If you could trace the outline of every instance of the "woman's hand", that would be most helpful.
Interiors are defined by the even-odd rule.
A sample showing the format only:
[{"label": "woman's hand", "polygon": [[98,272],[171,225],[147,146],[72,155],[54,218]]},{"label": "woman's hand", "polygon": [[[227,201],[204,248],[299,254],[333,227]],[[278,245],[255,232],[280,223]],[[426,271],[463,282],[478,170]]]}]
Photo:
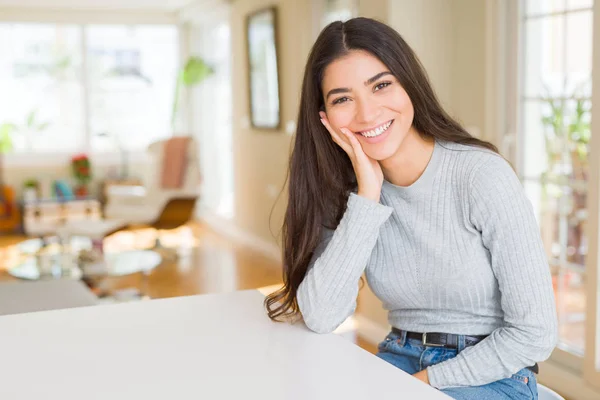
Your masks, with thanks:
[{"label": "woman's hand", "polygon": [[427,369],[420,371],[415,374],[413,374],[413,378],[414,377],[429,385],[430,384],[429,381],[428,376]]},{"label": "woman's hand", "polygon": [[345,128],[341,128],[339,133],[334,129],[330,125],[325,112],[320,112],[321,121],[331,135],[333,141],[341,147],[348,155],[352,163],[354,171],[356,175],[358,184],[358,195],[372,200],[378,202],[380,201],[381,190],[383,182],[383,173],[378,161],[372,159],[365,154],[359,141],[354,134]]}]

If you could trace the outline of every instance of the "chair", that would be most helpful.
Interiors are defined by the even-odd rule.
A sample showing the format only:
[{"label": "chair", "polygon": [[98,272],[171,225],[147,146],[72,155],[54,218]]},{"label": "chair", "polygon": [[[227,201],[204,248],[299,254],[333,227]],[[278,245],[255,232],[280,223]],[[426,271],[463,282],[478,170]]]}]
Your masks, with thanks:
[{"label": "chair", "polygon": [[537,385],[538,391],[538,399],[541,400],[565,400],[562,396],[543,385],[538,383]]},{"label": "chair", "polygon": [[145,190],[138,187],[115,187],[114,190],[109,189],[107,193],[107,202],[104,212],[107,219],[125,220],[130,225],[138,224],[149,225],[157,229],[174,229],[190,221],[193,217],[193,212],[199,192],[201,178],[196,141],[191,138],[187,150],[187,156],[188,160],[183,182],[179,188],[167,189],[161,187],[161,180],[163,168],[164,150],[167,140],[162,140],[151,144],[148,149],[152,163],[151,180],[145,183]]}]

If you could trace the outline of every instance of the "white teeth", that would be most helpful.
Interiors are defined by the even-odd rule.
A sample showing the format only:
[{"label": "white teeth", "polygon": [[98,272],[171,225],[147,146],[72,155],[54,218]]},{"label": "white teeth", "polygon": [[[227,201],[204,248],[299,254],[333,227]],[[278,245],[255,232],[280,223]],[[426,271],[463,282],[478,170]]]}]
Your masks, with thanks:
[{"label": "white teeth", "polygon": [[389,121],[388,123],[373,130],[362,132],[360,133],[365,137],[374,137],[378,136],[384,132],[388,129],[392,122],[393,121]]}]

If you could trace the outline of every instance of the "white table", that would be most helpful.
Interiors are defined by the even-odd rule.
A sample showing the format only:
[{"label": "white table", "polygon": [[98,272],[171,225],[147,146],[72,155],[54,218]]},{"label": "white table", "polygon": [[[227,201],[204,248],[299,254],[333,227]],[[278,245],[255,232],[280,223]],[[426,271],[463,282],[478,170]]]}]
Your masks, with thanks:
[{"label": "white table", "polygon": [[263,296],[257,291],[244,291],[229,294],[196,296],[0,317],[0,377],[0,398],[36,400],[42,398],[59,398],[64,400],[97,399],[131,400],[200,399],[312,400],[329,399],[359,400],[384,399],[445,399],[449,398],[339,336],[313,334],[301,323],[295,325],[272,323],[266,316],[262,307]]},{"label": "white table", "polygon": [[102,240],[107,236],[126,227],[128,223],[124,220],[112,219],[107,220],[81,221],[69,221],[67,222],[56,230],[57,235],[61,237],[78,236],[86,236],[93,240]]}]

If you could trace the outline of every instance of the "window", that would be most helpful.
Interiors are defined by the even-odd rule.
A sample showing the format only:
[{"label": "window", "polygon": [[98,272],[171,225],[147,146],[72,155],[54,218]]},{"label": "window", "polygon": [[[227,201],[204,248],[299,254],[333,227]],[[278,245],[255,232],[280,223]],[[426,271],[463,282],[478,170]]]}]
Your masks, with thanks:
[{"label": "window", "polygon": [[83,145],[85,128],[83,99],[81,43],[81,30],[75,25],[52,25],[0,24],[0,124],[5,127],[1,140],[3,148],[9,151],[75,151]]},{"label": "window", "polygon": [[503,151],[516,166],[537,216],[551,271],[559,321],[559,344],[540,371],[539,380],[569,398],[596,398],[600,392],[600,296],[600,181],[600,168],[600,108],[596,107],[600,100],[600,53],[597,48],[600,41],[600,4],[591,0],[512,0],[490,4],[488,36],[494,48],[488,60],[500,68],[489,88],[496,98],[497,125],[502,135]]},{"label": "window", "polygon": [[89,80],[91,143],[94,150],[111,150],[120,145],[128,149],[144,147],[151,142],[170,135],[170,124],[178,64],[178,43],[176,28],[167,26],[117,26],[104,25],[88,27],[86,34],[86,44]]},{"label": "window", "polygon": [[520,108],[520,133],[522,149],[522,173],[527,193],[536,210],[551,268],[559,321],[560,348],[575,355],[583,355],[585,350],[585,318],[586,302],[584,286],[586,275],[585,266],[588,244],[584,233],[587,216],[587,182],[589,175],[589,151],[591,108],[592,34],[592,1],[556,0],[525,0],[522,9],[522,50]]},{"label": "window", "polygon": [[167,25],[89,25],[15,24],[1,23],[0,28],[0,96],[0,133],[0,145],[12,152],[55,152],[133,150],[144,149],[151,141],[171,135],[170,124],[177,73],[179,47],[177,27]]}]

